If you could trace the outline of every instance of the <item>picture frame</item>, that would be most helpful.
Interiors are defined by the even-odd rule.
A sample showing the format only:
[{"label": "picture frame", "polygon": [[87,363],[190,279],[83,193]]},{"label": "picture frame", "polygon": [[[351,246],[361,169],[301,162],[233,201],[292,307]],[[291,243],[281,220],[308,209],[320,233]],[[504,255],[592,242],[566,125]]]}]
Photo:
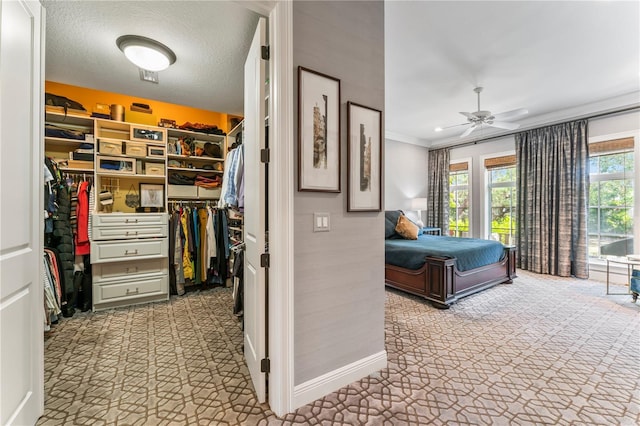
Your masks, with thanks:
[{"label": "picture frame", "polygon": [[382,111],[352,102],[347,102],[347,137],[348,141],[347,154],[347,212],[378,212],[382,210]]},{"label": "picture frame", "polygon": [[332,192],[337,193],[341,192],[340,102],[340,80],[330,76],[299,66],[298,71],[298,191]]},{"label": "picture frame", "polygon": [[164,209],[165,189],[165,185],[163,184],[140,183],[140,192],[139,190],[140,198],[140,208],[153,208],[159,210]]}]

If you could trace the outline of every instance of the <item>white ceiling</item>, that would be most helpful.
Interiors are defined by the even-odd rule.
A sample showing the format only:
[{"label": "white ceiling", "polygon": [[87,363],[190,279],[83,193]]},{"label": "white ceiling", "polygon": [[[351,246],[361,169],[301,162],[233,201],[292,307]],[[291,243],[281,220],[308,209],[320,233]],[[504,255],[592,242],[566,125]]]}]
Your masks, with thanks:
[{"label": "white ceiling", "polygon": [[640,102],[640,2],[636,1],[535,1],[418,2],[392,1],[385,4],[385,107],[387,136],[402,141],[435,146],[447,145],[507,131],[477,130],[463,141],[458,137],[467,127],[459,127],[436,133],[433,128],[467,122],[459,111],[477,111],[475,86],[484,86],[481,98],[482,108],[498,113],[520,108],[528,108],[529,114],[520,123],[525,127]]},{"label": "white ceiling", "polygon": [[[438,146],[460,142],[461,127],[438,133],[434,132],[435,127],[462,123],[466,120],[457,112],[477,110],[474,87],[483,85],[482,108],[498,113],[519,108],[529,109],[529,115],[518,121],[525,127],[640,103],[640,1],[577,1],[487,2],[388,1],[385,5],[385,125],[388,138],[428,146]],[[258,16],[242,4],[255,7],[258,2],[203,1],[64,1],[43,0],[47,10],[46,79],[59,82],[241,115],[243,110],[243,64]],[[138,34],[158,40],[174,50],[178,59],[170,68],[159,73],[160,85],[140,81],[137,68],[128,62],[115,45],[117,37],[125,34]],[[480,129],[465,141],[496,134],[492,129]]]}]

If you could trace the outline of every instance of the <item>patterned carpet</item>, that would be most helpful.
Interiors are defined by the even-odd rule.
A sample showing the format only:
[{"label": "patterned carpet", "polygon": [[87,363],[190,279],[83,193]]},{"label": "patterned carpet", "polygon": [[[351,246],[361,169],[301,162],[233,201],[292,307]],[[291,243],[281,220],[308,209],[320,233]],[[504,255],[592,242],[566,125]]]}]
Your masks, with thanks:
[{"label": "patterned carpet", "polygon": [[231,313],[231,293],[226,288],[196,292],[162,303],[95,313],[78,314],[54,327],[45,340],[45,413],[38,425],[184,425],[519,425],[538,424],[561,425],[640,425],[640,304],[632,304],[630,296],[604,296],[604,283],[548,277],[521,272],[512,285],[502,285],[466,298],[446,311],[437,310],[417,298],[395,291],[387,291],[386,316],[386,344],[389,360],[388,368],[301,408],[280,420],[265,405],[256,403],[241,353],[242,331],[236,318]]}]

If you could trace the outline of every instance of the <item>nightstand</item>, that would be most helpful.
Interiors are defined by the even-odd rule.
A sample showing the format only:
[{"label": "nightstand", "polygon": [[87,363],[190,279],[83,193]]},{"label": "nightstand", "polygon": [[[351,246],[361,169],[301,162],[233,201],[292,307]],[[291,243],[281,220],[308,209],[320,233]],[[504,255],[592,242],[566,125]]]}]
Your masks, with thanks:
[{"label": "nightstand", "polygon": [[437,235],[441,235],[441,228],[431,227],[423,227],[422,229],[422,233],[424,234]]}]

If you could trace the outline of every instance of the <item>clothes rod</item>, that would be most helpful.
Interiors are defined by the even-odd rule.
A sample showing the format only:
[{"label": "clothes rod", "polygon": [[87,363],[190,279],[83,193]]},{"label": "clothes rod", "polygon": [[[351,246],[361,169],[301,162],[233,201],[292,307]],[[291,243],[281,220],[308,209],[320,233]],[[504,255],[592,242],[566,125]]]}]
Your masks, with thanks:
[{"label": "clothes rod", "polygon": [[511,136],[515,135],[522,132],[538,128],[542,128],[578,120],[589,120],[608,116],[617,115],[638,110],[640,110],[640,105],[634,105],[636,106],[627,107],[616,110],[594,114],[588,116],[576,117],[572,119],[567,119],[543,125],[544,126],[532,126],[521,129],[512,132],[490,136],[471,141],[463,142],[452,145],[445,145],[437,147],[429,148],[429,150],[436,149],[448,148],[450,149],[473,145]]}]

